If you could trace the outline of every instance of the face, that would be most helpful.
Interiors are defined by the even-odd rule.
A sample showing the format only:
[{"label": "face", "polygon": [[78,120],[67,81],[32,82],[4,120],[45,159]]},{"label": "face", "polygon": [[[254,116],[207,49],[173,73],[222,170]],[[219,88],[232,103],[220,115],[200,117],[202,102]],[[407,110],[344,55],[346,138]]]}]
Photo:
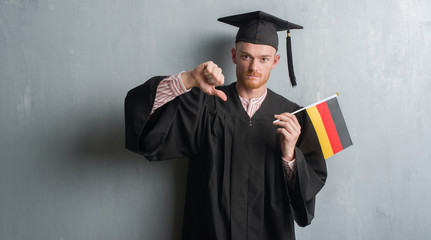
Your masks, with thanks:
[{"label": "face", "polygon": [[236,66],[237,83],[240,87],[244,87],[250,89],[258,89],[264,87],[270,76],[270,72],[276,65],[280,59],[280,55],[276,55],[276,50],[273,46],[256,44],[245,42],[237,42],[236,48],[232,49],[232,59]]}]

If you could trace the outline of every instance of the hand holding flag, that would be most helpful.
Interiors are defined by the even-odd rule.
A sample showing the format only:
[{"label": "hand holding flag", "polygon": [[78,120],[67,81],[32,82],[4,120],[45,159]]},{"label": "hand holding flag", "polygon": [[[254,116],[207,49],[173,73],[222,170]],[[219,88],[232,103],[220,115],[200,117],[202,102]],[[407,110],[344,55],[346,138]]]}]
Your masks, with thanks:
[{"label": "hand holding flag", "polygon": [[295,147],[301,132],[301,126],[297,119],[293,114],[289,113],[285,113],[273,116],[280,120],[272,123],[280,128],[275,131],[280,134],[281,150],[282,154],[282,158],[286,161],[292,161],[295,157]]},{"label": "hand holding flag", "polygon": [[[316,133],[325,159],[326,159],[353,144],[352,142],[337,99],[338,93],[325,99],[300,109],[291,114],[295,114],[306,109],[308,115],[310,118]],[[280,121],[275,119],[274,123]]]}]

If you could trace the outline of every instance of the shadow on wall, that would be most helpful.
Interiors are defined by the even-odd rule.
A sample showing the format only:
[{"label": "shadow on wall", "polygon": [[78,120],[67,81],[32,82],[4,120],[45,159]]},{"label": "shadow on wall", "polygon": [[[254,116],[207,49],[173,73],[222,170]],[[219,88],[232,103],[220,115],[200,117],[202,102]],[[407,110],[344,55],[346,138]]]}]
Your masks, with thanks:
[{"label": "shadow on wall", "polygon": [[110,114],[103,116],[87,116],[90,120],[83,125],[79,126],[79,132],[76,132],[74,141],[75,143],[71,149],[71,153],[80,156],[92,157],[92,159],[99,160],[105,163],[108,161],[121,161],[128,156],[130,156],[124,146],[124,122],[122,118],[123,114],[121,111],[114,115]]},{"label": "shadow on wall", "polygon": [[[87,231],[94,231],[97,236],[104,237],[107,233],[120,234],[111,232],[117,229],[121,233],[132,233],[140,239],[155,239],[147,234],[164,231],[160,236],[172,236],[168,239],[179,239],[181,231],[187,168],[187,161],[174,161],[148,162],[144,157],[129,151],[124,146],[124,111],[122,106],[125,99],[121,99],[117,107],[113,109],[100,106],[82,107],[70,112],[68,127],[60,134],[52,135],[50,140],[43,144],[43,155],[39,158],[46,163],[40,163],[37,170],[40,174],[49,173],[46,177],[51,189],[56,189],[59,198],[63,196],[74,196],[67,207],[59,206],[58,208],[67,209],[70,220],[71,227],[78,231],[82,231],[81,216],[94,220],[94,229]],[[159,226],[166,226],[169,230],[163,230],[153,226],[158,221]],[[108,228],[114,224],[117,225],[115,229]],[[159,211],[159,216],[152,216]]]},{"label": "shadow on wall", "polygon": [[[124,101],[127,91],[125,91],[123,96],[114,107],[95,103],[91,106],[84,106],[76,108],[70,112],[67,127],[62,134],[57,136],[53,139],[54,145],[59,147],[52,159],[61,159],[54,166],[50,166],[58,185],[66,188],[70,195],[81,195],[80,211],[86,207],[91,198],[102,201],[107,197],[121,204],[132,202],[136,205],[122,206],[115,215],[115,219],[127,219],[117,227],[132,232],[140,231],[138,236],[144,239],[151,239],[150,232],[161,232],[165,235],[169,235],[171,239],[178,239],[181,233],[187,168],[187,161],[164,161],[156,163],[148,162],[144,157],[131,152],[124,147]],[[234,66],[231,59],[230,50],[234,45],[231,38],[225,39],[202,41],[202,45],[197,47],[197,52],[204,53],[197,56],[192,56],[198,63],[211,59],[221,67],[226,77],[226,84],[233,82],[228,80],[227,74],[234,74]],[[169,227],[168,231],[153,226],[158,219],[165,222],[159,222],[159,226]],[[168,195],[170,199],[159,202],[158,193],[162,196]],[[162,214],[154,219],[154,212],[161,212]],[[141,227],[137,231],[134,226],[141,222]],[[89,216],[95,218],[101,217],[89,214]],[[111,188],[119,188],[112,192]],[[157,76],[159,73],[150,73]],[[132,207],[135,212],[130,212]],[[171,225],[166,226],[166,221]],[[129,195],[133,192],[133,196]]]}]

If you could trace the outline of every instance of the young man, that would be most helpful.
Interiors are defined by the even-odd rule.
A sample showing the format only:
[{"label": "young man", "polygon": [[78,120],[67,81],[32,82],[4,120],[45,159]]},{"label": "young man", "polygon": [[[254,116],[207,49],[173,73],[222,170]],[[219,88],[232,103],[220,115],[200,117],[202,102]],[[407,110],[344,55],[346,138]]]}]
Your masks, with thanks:
[{"label": "young man", "polygon": [[126,129],[126,148],[141,154],[151,161],[189,157],[189,166],[183,228],[183,239],[251,239],[295,239],[294,228],[294,219],[301,226],[309,225],[314,216],[315,196],[323,186],[326,179],[326,166],[313,128],[309,125],[310,121],[303,112],[296,115],[289,114],[301,107],[266,88],[266,83],[269,79],[271,70],[276,66],[280,58],[277,54],[278,40],[277,29],[282,28],[292,28],[296,25],[262,12],[252,12],[218,20],[240,26],[236,40],[236,46],[232,51],[232,59],[236,67],[237,82],[227,86],[218,87],[224,84],[224,77],[220,68],[212,62],[203,63],[190,71],[166,77],[154,77],[144,84],[129,91],[125,103]]}]

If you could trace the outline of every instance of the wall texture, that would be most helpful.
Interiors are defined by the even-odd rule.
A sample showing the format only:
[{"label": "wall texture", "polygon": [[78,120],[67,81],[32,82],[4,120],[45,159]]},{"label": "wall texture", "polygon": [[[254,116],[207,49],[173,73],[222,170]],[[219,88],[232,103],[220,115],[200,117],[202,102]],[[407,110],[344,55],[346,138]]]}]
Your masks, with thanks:
[{"label": "wall texture", "polygon": [[215,21],[218,17],[260,9],[304,26],[304,30],[292,32],[296,73],[299,86],[294,89],[289,87],[283,43],[280,48],[282,60],[272,74],[269,87],[292,100],[305,105],[340,91],[339,100],[354,143],[351,147],[327,160],[329,176],[326,186],[318,196],[316,217],[311,226],[297,229],[298,239],[426,239],[431,233],[427,221],[430,215],[431,183],[431,130],[428,123],[431,118],[430,98],[431,82],[431,2],[424,0],[317,0],[219,1],[163,0],[151,1],[129,0],[60,1],[48,0],[0,0],[0,239],[16,240],[143,239],[153,240],[178,239],[181,227],[187,160],[152,163],[124,149],[123,101],[127,91],[154,75],[175,73],[189,69],[206,60],[213,60],[223,68],[229,83],[235,76],[230,54],[236,29]]}]

